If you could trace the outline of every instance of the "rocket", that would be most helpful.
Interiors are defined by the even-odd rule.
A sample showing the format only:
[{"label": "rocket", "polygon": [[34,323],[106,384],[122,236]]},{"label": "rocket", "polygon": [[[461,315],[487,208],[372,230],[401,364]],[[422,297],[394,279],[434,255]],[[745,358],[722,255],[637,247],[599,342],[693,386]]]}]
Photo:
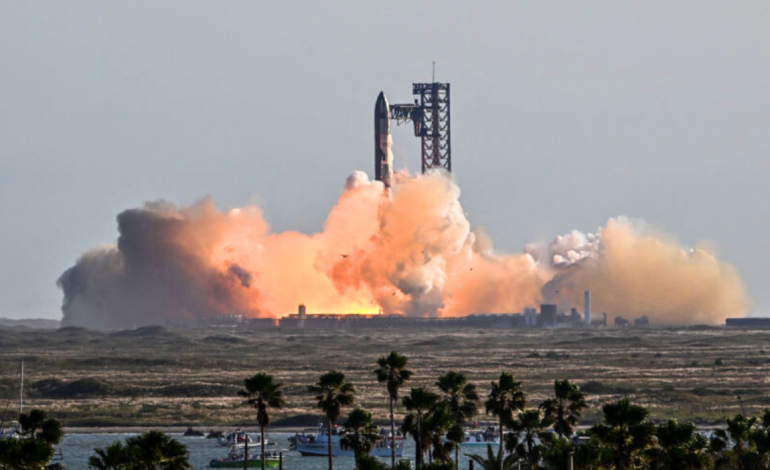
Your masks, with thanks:
[{"label": "rocket", "polygon": [[391,145],[392,139],[390,133],[390,112],[389,103],[383,91],[378,96],[375,104],[374,121],[375,155],[375,180],[382,181],[386,188],[390,187],[392,178],[392,162],[393,158],[391,150]]}]

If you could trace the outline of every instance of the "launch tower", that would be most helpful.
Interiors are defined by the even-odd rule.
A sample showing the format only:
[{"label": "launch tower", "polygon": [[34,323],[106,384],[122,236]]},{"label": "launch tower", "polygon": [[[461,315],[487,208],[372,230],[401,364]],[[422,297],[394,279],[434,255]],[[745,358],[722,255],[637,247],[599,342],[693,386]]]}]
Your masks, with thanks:
[{"label": "launch tower", "polygon": [[[417,97],[413,104],[400,104],[388,105],[383,93],[378,97],[375,112],[375,179],[384,180],[382,171],[384,154],[380,143],[385,141],[382,134],[386,127],[382,121],[383,111],[388,110],[389,118],[400,124],[408,122],[413,122],[415,136],[421,137],[422,172],[425,173],[431,169],[438,168],[451,172],[452,168],[451,155],[450,84],[435,82],[429,83],[413,83],[413,94]],[[386,132],[389,132],[389,125]]]}]

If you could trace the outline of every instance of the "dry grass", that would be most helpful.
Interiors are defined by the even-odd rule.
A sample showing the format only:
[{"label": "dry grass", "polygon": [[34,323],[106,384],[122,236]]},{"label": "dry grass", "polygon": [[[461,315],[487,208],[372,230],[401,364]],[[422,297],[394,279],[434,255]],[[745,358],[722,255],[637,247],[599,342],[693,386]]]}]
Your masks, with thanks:
[{"label": "dry grass", "polygon": [[273,373],[285,386],[289,407],[277,414],[276,423],[313,423],[314,406],[305,388],[331,367],[344,371],[357,388],[360,404],[385,419],[385,390],[373,378],[375,358],[394,349],[408,356],[415,375],[413,385],[432,385],[438,375],[451,369],[467,373],[485,395],[489,382],[504,370],[513,372],[524,383],[533,405],[547,397],[554,379],[566,378],[588,386],[591,408],[586,419],[596,418],[600,404],[624,394],[651,408],[653,418],[677,417],[707,424],[740,410],[739,394],[747,411],[754,412],[770,405],[770,353],[770,331],[698,327],[673,329],[426,331],[400,330],[372,331],[325,331],[173,330],[154,328],[113,334],[74,329],[54,331],[14,329],[0,329],[1,398],[13,394],[17,357],[24,355],[28,405],[49,409],[67,425],[92,426],[159,425],[232,425],[253,421],[252,413],[241,406],[236,394],[244,378],[257,372]]}]

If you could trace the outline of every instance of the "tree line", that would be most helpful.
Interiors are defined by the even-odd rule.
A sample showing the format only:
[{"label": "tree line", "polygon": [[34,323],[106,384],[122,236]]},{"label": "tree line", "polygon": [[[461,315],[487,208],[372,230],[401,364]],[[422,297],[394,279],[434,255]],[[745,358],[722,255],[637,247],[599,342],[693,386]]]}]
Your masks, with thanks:
[{"label": "tree line", "polygon": [[[602,405],[602,421],[587,429],[576,431],[587,405],[586,396],[577,385],[567,380],[555,380],[552,397],[536,404],[529,403],[523,384],[510,373],[504,372],[490,386],[486,399],[482,399],[476,386],[462,373],[450,371],[438,377],[433,390],[425,387],[412,387],[402,396],[401,390],[414,374],[407,368],[408,358],[395,352],[378,359],[374,373],[378,382],[387,388],[390,425],[391,469],[411,469],[411,461],[396,462],[395,441],[396,432],[395,407],[400,402],[407,412],[398,430],[414,439],[415,446],[414,464],[418,470],[459,470],[461,444],[465,441],[464,426],[483,410],[496,419],[500,445],[496,451],[488,444],[486,456],[473,455],[467,456],[483,470],[535,469],[650,470],[676,469],[680,470],[723,469],[755,470],[770,469],[770,409],[766,409],[761,417],[750,417],[739,414],[732,418],[725,418],[726,428],[715,430],[709,439],[699,432],[693,423],[681,423],[673,419],[657,424],[649,420],[649,411],[625,398]],[[368,455],[382,437],[369,412],[357,406],[349,412],[344,423],[346,433],[341,442],[354,451],[356,468],[360,470],[382,470],[390,467]],[[341,417],[343,408],[354,406],[355,389],[342,372],[333,370],[324,374],[307,390],[315,395],[317,406],[325,415],[327,425],[331,430]],[[285,404],[280,385],[269,374],[258,374],[247,380],[243,395],[249,397],[248,403],[258,409],[258,420],[262,434],[269,423],[268,408],[282,408]],[[332,437],[328,432],[328,468],[333,470]]]}]

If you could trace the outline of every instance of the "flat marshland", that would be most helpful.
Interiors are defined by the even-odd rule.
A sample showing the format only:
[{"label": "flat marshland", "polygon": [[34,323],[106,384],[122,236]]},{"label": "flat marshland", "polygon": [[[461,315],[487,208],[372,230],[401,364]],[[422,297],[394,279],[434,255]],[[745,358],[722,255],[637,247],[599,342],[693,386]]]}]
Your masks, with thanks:
[{"label": "flat marshland", "polygon": [[47,409],[67,426],[220,426],[252,423],[254,411],[245,409],[237,395],[244,378],[261,371],[273,374],[284,386],[288,407],[274,414],[276,426],[300,426],[318,423],[312,395],[305,390],[322,373],[334,368],[345,372],[358,391],[358,403],[373,412],[383,423],[387,415],[386,392],[372,374],[377,357],[394,350],[406,355],[415,374],[410,386],[433,386],[437,376],[449,370],[463,371],[479,386],[482,397],[501,371],[510,371],[523,383],[533,407],[549,395],[554,379],[571,379],[588,393],[590,408],[584,420],[589,424],[598,417],[600,404],[624,396],[650,408],[653,420],[674,417],[707,426],[742,409],[753,414],[770,405],[770,330],[742,330],[712,327],[665,328],[530,330],[420,330],[404,329],[340,331],[259,330],[218,328],[195,330],[149,327],[117,332],[99,332],[78,328],[56,330],[0,328],[0,399],[16,401],[18,358],[25,357],[25,406]]}]

